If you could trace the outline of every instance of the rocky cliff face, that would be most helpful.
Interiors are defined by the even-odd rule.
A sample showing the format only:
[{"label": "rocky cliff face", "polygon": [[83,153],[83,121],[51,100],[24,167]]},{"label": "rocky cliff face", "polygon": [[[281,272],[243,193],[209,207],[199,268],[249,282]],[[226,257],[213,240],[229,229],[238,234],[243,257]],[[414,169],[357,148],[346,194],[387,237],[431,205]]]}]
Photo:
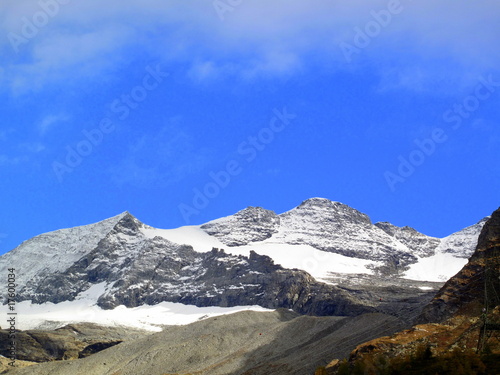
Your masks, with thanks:
[{"label": "rocky cliff face", "polygon": [[[499,271],[500,243],[500,209],[493,213],[491,217],[483,227],[478,240],[476,250],[462,270],[445,284],[433,299],[428,306],[425,307],[421,315],[416,321],[420,323],[437,322],[441,322],[459,312],[474,315],[478,315],[485,302],[485,276],[488,275],[488,283],[487,288],[491,289],[488,298],[495,298],[495,291],[500,291]],[[489,301],[491,305],[495,306],[495,301]]]},{"label": "rocky cliff face", "polygon": [[220,239],[226,245],[231,247],[236,246],[246,245],[252,242],[262,241],[269,238],[278,231],[280,223],[280,217],[272,211],[257,207],[249,207],[229,217],[216,220],[200,226],[207,233]]},{"label": "rocky cliff face", "polygon": [[276,264],[268,257],[253,253],[248,257],[230,255],[217,249],[204,253],[195,252],[190,246],[178,245],[160,237],[148,238],[141,231],[143,224],[128,213],[117,223],[113,229],[95,248],[72,265],[66,271],[37,277],[19,292],[19,300],[31,300],[36,303],[51,302],[55,303],[74,300],[79,294],[91,289],[98,297],[98,305],[104,308],[113,308],[119,305],[134,307],[146,304],[152,305],[165,301],[204,306],[221,306],[258,305],[269,308],[289,308],[303,314],[322,315],[357,315],[364,312],[374,311],[340,288],[318,282],[304,271],[286,269]]},{"label": "rocky cliff face", "polygon": [[387,222],[379,222],[374,225],[381,229],[389,235],[393,237],[403,244],[416,255],[422,257],[427,257],[433,255],[441,241],[437,238],[427,236],[408,226],[402,227],[398,227]]},{"label": "rocky cliff face", "polygon": [[[110,327],[104,327],[93,324],[86,323],[68,325],[52,331],[36,330],[18,331],[16,335],[17,349],[17,360],[33,362],[45,362],[57,360],[66,360],[71,359],[84,358],[100,351],[118,344],[122,342],[136,339],[149,335],[145,332],[128,328]],[[4,330],[0,330],[0,355],[9,356],[9,346],[8,331]]]},{"label": "rocky cliff face", "polygon": [[219,219],[201,226],[206,233],[217,238],[227,246],[234,247],[261,242],[272,244],[308,245],[322,251],[339,254],[349,257],[369,260],[381,263],[371,268],[387,276],[402,276],[410,265],[417,263],[419,259],[429,257],[442,252],[452,254],[457,257],[468,257],[474,250],[479,232],[484,221],[465,229],[442,240],[437,238],[427,236],[409,227],[398,227],[386,222],[373,224],[368,216],[344,204],[321,198],[311,198],[301,203],[298,207],[279,215],[271,211],[253,207],[245,209],[230,217]]},{"label": "rocky cliff face", "polygon": [[105,237],[127,213],[123,213],[114,217],[95,224],[60,230],[39,235],[24,242],[16,248],[9,252],[1,256],[0,269],[1,274],[6,274],[6,269],[12,267],[22,267],[22,272],[16,272],[16,280],[19,285],[24,285],[38,275],[64,271],[76,261],[96,247],[100,240]]},{"label": "rocky cliff face", "polygon": [[[443,241],[422,234],[409,227],[400,228],[387,223],[372,224],[368,216],[343,204],[313,197],[297,207],[280,215],[262,208],[250,207],[232,216],[213,221],[191,231],[180,231],[170,240],[171,232],[154,229],[142,223],[127,212],[100,223],[43,234],[23,243],[17,248],[1,257],[0,272],[5,273],[7,267],[19,268],[18,287],[19,300],[30,300],[35,303],[71,301],[84,295],[92,295],[101,307],[112,308],[121,304],[130,307],[167,301],[204,306],[260,305],[269,308],[286,307],[305,314],[327,315],[331,314],[354,315],[384,306],[390,299],[385,297],[386,291],[356,288],[356,280],[362,280],[358,275],[351,275],[354,281],[341,287],[317,282],[310,274],[298,269],[286,269],[273,262],[272,258],[251,251],[249,256],[227,254],[220,250],[209,251],[212,246],[204,245],[214,239],[227,246],[228,251],[244,245],[250,247],[264,244],[272,255],[274,245],[286,250],[304,265],[312,253],[301,258],[301,248],[312,249],[316,252],[341,254],[345,258],[313,258],[324,263],[322,259],[346,260],[372,260],[371,266],[385,270],[384,280],[391,276],[391,286],[404,287],[395,277],[401,275],[407,265],[434,254]],[[405,300],[414,301],[420,306],[423,295],[414,284],[408,291],[405,284]],[[448,241],[447,249],[452,251],[459,238],[474,237],[480,223],[465,235],[456,236],[456,241]],[[197,236],[202,233],[202,245],[195,252],[189,244],[193,233]],[[382,311],[392,311],[389,306]],[[367,268],[365,276],[371,276]]]}]

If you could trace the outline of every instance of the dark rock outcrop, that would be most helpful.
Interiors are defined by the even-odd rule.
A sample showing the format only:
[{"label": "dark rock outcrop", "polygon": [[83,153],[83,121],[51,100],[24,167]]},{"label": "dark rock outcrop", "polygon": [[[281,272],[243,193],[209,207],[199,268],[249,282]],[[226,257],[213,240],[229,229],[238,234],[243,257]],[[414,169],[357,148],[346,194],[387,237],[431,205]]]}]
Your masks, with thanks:
[{"label": "dark rock outcrop", "polygon": [[[415,322],[420,323],[441,322],[457,313],[472,315],[479,315],[486,302],[492,309],[499,303],[497,294],[500,289],[499,271],[500,247],[500,209],[498,209],[485,224],[480,234],[476,250],[462,270],[449,280],[441,289],[433,299],[424,309]],[[490,300],[485,302],[485,285],[490,291],[487,295]],[[486,275],[489,283],[484,284]]]},{"label": "dark rock outcrop", "polygon": [[[118,328],[114,327],[103,327],[95,324],[84,323],[68,325],[52,331],[36,330],[18,331],[16,334],[16,356],[18,360],[34,362],[44,362],[58,360],[65,360],[85,357],[130,339],[136,339],[149,334],[140,330]],[[4,330],[0,330],[0,355],[8,356],[9,346],[8,331]]]}]

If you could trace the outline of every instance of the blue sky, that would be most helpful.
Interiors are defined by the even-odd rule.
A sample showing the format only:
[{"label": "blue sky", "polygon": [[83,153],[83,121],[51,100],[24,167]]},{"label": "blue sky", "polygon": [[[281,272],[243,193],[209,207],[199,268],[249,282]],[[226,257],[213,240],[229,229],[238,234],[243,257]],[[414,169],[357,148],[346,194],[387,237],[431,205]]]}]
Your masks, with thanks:
[{"label": "blue sky", "polygon": [[4,0],[0,5],[0,187],[2,207],[0,215],[0,254],[10,250],[23,241],[43,232],[95,222],[127,210],[149,225],[164,228],[203,223],[250,206],[261,206],[282,213],[315,196],[343,202],[369,215],[373,221],[389,221],[399,226],[409,225],[426,234],[442,237],[478,221],[500,206],[499,120],[500,110],[500,50],[498,46],[500,6],[497,1],[337,1],[251,0],[182,1],[148,0],[139,2],[110,0],[104,4],[94,0]]}]

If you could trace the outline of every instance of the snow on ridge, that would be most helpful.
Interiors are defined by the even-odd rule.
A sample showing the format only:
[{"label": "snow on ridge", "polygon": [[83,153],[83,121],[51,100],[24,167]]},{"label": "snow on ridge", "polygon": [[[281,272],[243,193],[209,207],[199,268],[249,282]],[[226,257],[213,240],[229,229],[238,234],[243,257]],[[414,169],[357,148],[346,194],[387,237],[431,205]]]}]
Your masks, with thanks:
[{"label": "snow on ridge", "polygon": [[[251,249],[259,254],[271,257],[275,262],[286,268],[295,268],[304,270],[320,281],[326,281],[329,272],[352,274],[359,273],[372,274],[371,269],[365,267],[381,265],[378,261],[350,257],[321,250],[320,248],[339,247],[363,249],[372,242],[386,244],[399,251],[417,256],[417,263],[412,264],[403,277],[410,279],[434,281],[445,281],[461,269],[465,263],[463,253],[467,258],[474,250],[480,230],[485,220],[442,239],[427,236],[409,227],[397,227],[389,223],[382,223],[389,225],[394,233],[390,235],[391,230],[384,230],[377,225],[368,222],[367,216],[339,202],[332,202],[323,198],[311,198],[295,208],[280,215],[279,231],[263,241],[250,242],[240,246],[228,246],[223,243],[224,238],[207,234],[200,226],[183,227],[172,230],[156,230],[152,232],[176,243],[186,243],[193,246],[196,251],[204,252],[213,247],[224,248],[227,253],[248,256]],[[353,222],[338,224],[341,231],[332,237],[330,233],[322,233],[317,223],[326,219],[325,212],[341,210],[341,216],[354,214]],[[229,223],[234,219],[234,215],[217,220],[217,223]],[[377,245],[370,250],[367,254],[377,256]],[[459,240],[472,244],[464,249]],[[453,246],[442,254],[447,242]],[[415,250],[420,246],[425,246],[425,250],[419,251]],[[357,223],[362,223],[363,230],[359,231]],[[404,235],[409,236],[405,243]]]},{"label": "snow on ridge", "polygon": [[485,223],[491,217],[487,216],[477,223],[463,229],[441,239],[440,243],[436,249],[436,253],[450,253],[459,258],[469,258],[476,248],[479,235]]},{"label": "snow on ridge", "polygon": [[435,254],[426,258],[420,258],[416,264],[412,264],[404,277],[409,279],[427,281],[440,281],[444,282],[452,277],[462,269],[467,263],[470,256],[474,253],[477,243],[479,235],[484,225],[490,216],[484,218],[477,223],[454,233],[441,239],[439,245],[436,247]]},{"label": "snow on ridge", "polygon": [[249,256],[252,250],[259,254],[271,257],[275,263],[287,268],[305,270],[318,280],[326,281],[330,272],[360,274],[358,273],[373,274],[365,265],[378,265],[379,262],[349,257],[319,250],[307,244],[289,244],[277,242],[272,238],[242,246],[227,247],[217,238],[209,235],[198,226],[186,226],[169,230],[153,229],[141,229],[147,238],[153,238],[159,236],[173,243],[191,245],[196,252],[206,252],[213,248],[223,248],[227,254]]},{"label": "snow on ridge", "polygon": [[[184,244],[192,246],[196,252],[208,252],[214,247],[223,249],[229,254],[249,256],[250,249],[270,257],[277,263],[287,268],[295,268],[305,270],[318,280],[326,280],[328,272],[345,273],[373,273],[366,266],[378,265],[377,261],[384,244],[398,251],[409,252],[409,248],[395,237],[389,234],[371,222],[368,216],[344,204],[323,198],[310,198],[291,210],[279,215],[278,232],[265,240],[250,242],[243,245],[229,246],[223,242],[223,238],[210,235],[199,226],[187,226],[174,229],[157,229],[144,225],[140,229],[145,238],[151,239],[158,236],[180,245]],[[93,224],[45,233],[24,242],[15,249],[1,257],[0,273],[11,266],[24,270],[17,275],[20,288],[36,275],[63,271],[93,249],[101,239],[105,237],[122,218],[131,214],[124,212],[115,217]],[[478,235],[486,219],[442,239],[434,255],[428,257],[412,252],[418,259],[418,263],[412,265],[404,277],[421,279],[427,277],[431,280],[440,281],[455,270],[474,250]],[[335,248],[353,248],[363,250],[371,260],[352,257],[328,252],[322,250],[330,247]],[[244,210],[249,214],[262,211],[273,212],[259,207],[250,207]],[[211,223],[232,222],[234,215],[212,221]],[[329,229],[325,231],[318,225],[323,221],[327,222]],[[442,253],[449,255],[449,262],[442,262],[443,258]],[[330,217],[333,212],[341,215],[335,220],[336,216]],[[133,241],[143,241],[139,237]],[[425,265],[427,272],[421,268]],[[334,231],[338,226],[338,233]]]},{"label": "snow on ridge", "polygon": [[25,241],[13,250],[1,256],[0,274],[5,274],[6,269],[12,267],[18,269],[17,276],[17,282],[20,287],[24,286],[28,281],[41,272],[47,273],[62,272],[83,256],[94,249],[102,238],[106,236],[113,228],[128,212],[124,212],[116,216],[97,223],[58,230],[42,234]]}]

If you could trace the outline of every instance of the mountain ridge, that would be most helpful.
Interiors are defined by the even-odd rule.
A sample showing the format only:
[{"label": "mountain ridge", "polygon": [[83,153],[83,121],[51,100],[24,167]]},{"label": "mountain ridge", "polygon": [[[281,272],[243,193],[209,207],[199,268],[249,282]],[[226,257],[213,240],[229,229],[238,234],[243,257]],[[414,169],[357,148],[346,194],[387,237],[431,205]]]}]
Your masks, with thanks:
[{"label": "mountain ridge", "polygon": [[[445,252],[465,258],[469,255],[468,250],[453,250],[463,245],[463,240],[451,241],[460,231],[440,239],[424,235],[409,227],[398,227],[388,223],[372,223],[368,216],[339,202],[333,202],[323,198],[312,198],[302,202],[299,206],[280,215],[260,207],[249,207],[227,217],[208,222],[198,227],[210,235],[218,239],[229,248],[255,244],[266,240],[270,243],[277,242],[294,245],[307,244],[318,250],[334,252],[348,257],[361,259],[384,260],[395,255],[399,257],[398,261],[415,261],[416,256],[428,257],[441,246]],[[22,263],[24,271],[18,277],[18,282],[22,285],[43,268],[48,272],[59,272],[92,250],[123,217],[133,217],[145,229],[155,229],[137,220],[128,210],[97,223],[58,230],[41,234],[25,241],[14,249],[0,257],[7,264]],[[476,241],[475,234],[487,218],[463,230],[468,230],[468,246]],[[375,230],[375,240],[367,238],[367,232],[358,233],[352,223],[358,223],[365,229]],[[381,238],[388,239],[392,252],[388,252],[387,243],[372,244]],[[367,245],[364,250],[356,247],[357,237],[361,237],[359,242]],[[289,227],[278,228],[283,222],[289,223]],[[402,251],[401,242],[410,250]],[[326,225],[320,225],[322,220],[326,221]],[[205,251],[211,250],[208,244]],[[51,260],[57,256],[57,262]],[[346,229],[339,234],[339,229]],[[400,243],[396,245],[393,239]],[[187,237],[186,244],[190,244]]]},{"label": "mountain ridge", "polygon": [[[92,303],[106,309],[111,309],[121,305],[131,308],[144,305],[154,305],[164,301],[201,306],[220,306],[257,305],[267,308],[290,308],[302,314],[323,315],[352,315],[376,311],[393,312],[396,305],[400,309],[418,309],[432,291],[434,285],[399,280],[409,268],[415,275],[421,261],[429,262],[440,256],[448,268],[450,258],[459,264],[464,261],[452,252],[433,255],[437,240],[426,236],[409,227],[400,228],[387,223],[372,223],[368,216],[344,204],[314,197],[280,215],[259,207],[250,207],[230,216],[201,225],[167,230],[156,229],[143,223],[127,211],[98,223],[43,234],[23,243],[17,248],[1,257],[0,269],[10,266],[30,271],[18,278],[18,299],[38,304],[73,301],[89,293],[96,296]],[[401,299],[382,301],[389,277],[392,287],[399,288]],[[477,224],[467,231],[468,241],[479,230]],[[424,273],[418,280],[435,281]],[[355,280],[346,287],[341,280]],[[360,283],[367,283],[365,288],[359,289]],[[376,287],[377,280],[383,283]]]}]

